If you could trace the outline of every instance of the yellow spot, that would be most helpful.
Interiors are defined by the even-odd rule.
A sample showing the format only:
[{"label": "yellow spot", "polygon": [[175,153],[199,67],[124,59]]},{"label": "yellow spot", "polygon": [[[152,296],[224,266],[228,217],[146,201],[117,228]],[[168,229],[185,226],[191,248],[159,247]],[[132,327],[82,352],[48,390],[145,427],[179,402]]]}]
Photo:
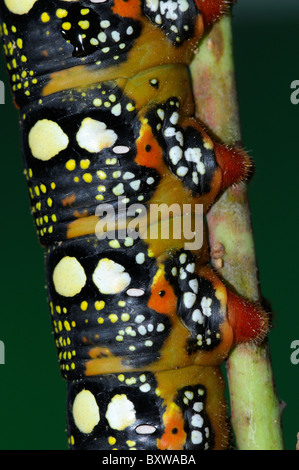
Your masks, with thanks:
[{"label": "yellow spot", "polygon": [[53,272],[53,281],[56,292],[61,295],[65,297],[72,297],[79,293],[85,285],[87,279],[83,268],[77,259],[73,257],[66,256],[62,258],[56,266]]},{"label": "yellow spot", "polygon": [[66,22],[62,23],[62,28],[65,30],[70,30],[72,25],[71,24],[70,22]]},{"label": "yellow spot", "polygon": [[119,244],[118,240],[112,240],[109,242],[109,246],[111,246],[113,248],[120,248],[120,244]]},{"label": "yellow spot", "polygon": [[18,38],[17,41],[17,45],[21,50],[23,46],[23,42],[21,38]]},{"label": "yellow spot", "polygon": [[116,443],[116,439],[114,437],[110,436],[108,439],[108,443],[111,445],[114,445]]},{"label": "yellow spot", "polygon": [[88,168],[90,164],[90,160],[86,159],[82,160],[81,159],[80,165],[82,169],[86,169]]},{"label": "yellow spot", "polygon": [[64,321],[64,326],[67,331],[70,331],[71,329],[71,327],[68,321]]},{"label": "yellow spot", "polygon": [[126,442],[129,447],[132,447],[136,445],[136,442],[129,440],[127,441]]},{"label": "yellow spot", "polygon": [[41,191],[45,194],[47,190],[45,185],[43,184],[41,184],[40,187]]},{"label": "yellow spot", "polygon": [[60,8],[58,10],[57,8],[56,15],[57,17],[61,19],[67,16],[68,14],[67,10]]},{"label": "yellow spot", "polygon": [[41,18],[42,22],[46,23],[46,22],[50,21],[50,17],[48,13],[47,12],[43,12],[45,13],[42,13]]},{"label": "yellow spot", "polygon": [[[102,105],[102,100],[98,98],[95,98],[93,102],[94,106],[98,107]],[[96,45],[98,44],[98,42],[97,40],[97,44],[93,44]]]},{"label": "yellow spot", "polygon": [[101,301],[97,301],[95,302],[95,306],[96,310],[102,310],[104,308],[105,304],[105,303],[102,299]]},{"label": "yellow spot", "polygon": [[69,159],[71,160],[68,160],[65,166],[66,166],[67,170],[72,171],[76,168],[76,163],[74,159]]},{"label": "yellow spot", "polygon": [[86,311],[88,307],[88,303],[85,301],[84,300],[81,304],[81,310]]},{"label": "yellow spot", "polygon": [[121,316],[121,320],[125,322],[128,321],[129,321],[130,317],[131,316],[127,313],[123,313]]},{"label": "yellow spot", "polygon": [[24,55],[21,56],[21,61],[23,62],[27,62],[27,57]]},{"label": "yellow spot", "polygon": [[99,179],[103,180],[106,179],[107,176],[105,172],[101,170],[98,170],[97,173],[97,177],[98,175]]},{"label": "yellow spot", "polygon": [[51,188],[54,190],[56,187],[56,185],[53,181],[51,184]]},{"label": "yellow spot", "polygon": [[114,323],[118,320],[118,316],[115,314],[111,314],[110,313],[109,318],[112,323]]},{"label": "yellow spot", "polygon": [[73,415],[74,421],[78,429],[83,433],[88,434],[92,432],[95,426],[99,423],[100,419],[100,415],[98,406],[95,398],[93,394],[88,390],[83,389],[76,397],[73,404]]},{"label": "yellow spot", "polygon": [[62,150],[66,149],[69,143],[68,137],[57,123],[53,121],[45,119],[43,119],[36,122],[36,123],[31,129],[29,133],[28,140],[29,144],[33,157],[43,161],[49,160],[59,154]]},{"label": "yellow spot", "polygon": [[87,8],[82,9],[80,11],[81,15],[83,15],[83,16],[88,14],[90,10]]},{"label": "yellow spot", "polygon": [[133,111],[135,108],[132,103],[128,103],[126,107],[127,110],[129,111]]},{"label": "yellow spot", "polygon": [[7,6],[8,10],[15,14],[22,15],[26,14],[30,11],[37,0],[4,0],[5,5]]},{"label": "yellow spot", "polygon": [[53,202],[51,198],[48,198],[47,201],[48,206],[51,207],[52,207]]},{"label": "yellow spot", "polygon": [[98,321],[99,324],[103,324],[104,323],[104,319],[101,317],[99,317],[97,321]]},{"label": "yellow spot", "polygon": [[89,21],[85,20],[82,20],[78,22],[78,26],[79,25],[81,29],[86,30],[88,29],[90,25]]},{"label": "yellow spot", "polygon": [[83,180],[87,183],[91,183],[92,181],[92,175],[89,173],[85,173],[83,176]]}]

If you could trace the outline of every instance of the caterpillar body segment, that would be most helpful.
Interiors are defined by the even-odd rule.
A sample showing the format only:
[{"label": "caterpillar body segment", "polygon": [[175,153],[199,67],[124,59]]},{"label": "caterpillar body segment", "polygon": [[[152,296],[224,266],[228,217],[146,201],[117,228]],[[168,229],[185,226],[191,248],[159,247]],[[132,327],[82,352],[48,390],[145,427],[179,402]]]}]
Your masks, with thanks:
[{"label": "caterpillar body segment", "polygon": [[[227,11],[230,1],[180,0],[176,1],[128,0],[88,1],[4,0],[0,8],[2,37],[14,100],[19,109],[25,172],[38,237],[45,250],[48,297],[61,374],[68,383],[67,414],[70,449],[131,449],[196,450],[228,448],[229,439],[222,379],[219,366],[238,342],[263,340],[268,328],[267,315],[261,309],[230,291],[209,266],[209,249],[204,228],[196,225],[220,194],[229,186],[246,180],[252,164],[244,150],[215,143],[196,119],[188,68],[195,49],[207,26]],[[185,221],[196,226],[201,239],[193,243],[182,227]],[[162,206],[167,209],[161,216],[151,210]]]}]

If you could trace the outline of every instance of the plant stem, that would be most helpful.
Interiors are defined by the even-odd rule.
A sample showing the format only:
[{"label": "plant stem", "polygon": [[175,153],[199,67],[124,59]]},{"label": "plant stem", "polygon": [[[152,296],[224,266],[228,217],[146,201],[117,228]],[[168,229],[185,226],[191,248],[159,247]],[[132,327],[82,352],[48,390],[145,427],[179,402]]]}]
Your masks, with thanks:
[{"label": "plant stem", "polygon": [[[227,376],[230,394],[231,422],[238,450],[283,450],[283,441],[281,423],[281,407],[276,395],[267,340],[260,346],[253,344],[243,344],[235,347],[227,361]],[[191,71],[198,119],[203,122],[217,138],[230,145],[240,144],[241,140],[240,124],[234,73],[234,66],[231,18],[227,16],[216,23],[210,32],[203,40],[191,66]],[[225,252],[221,265],[217,264],[219,274],[232,290],[252,301],[260,301],[259,284],[247,191],[246,184],[241,184],[226,191],[208,212],[207,217],[209,232],[209,240],[211,248],[219,243],[224,246]]]}]

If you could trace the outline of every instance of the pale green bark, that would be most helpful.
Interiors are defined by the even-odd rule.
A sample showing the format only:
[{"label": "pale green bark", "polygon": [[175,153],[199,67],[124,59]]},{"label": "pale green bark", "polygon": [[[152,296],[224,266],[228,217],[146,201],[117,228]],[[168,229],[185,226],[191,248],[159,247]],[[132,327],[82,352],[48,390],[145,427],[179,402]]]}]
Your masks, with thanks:
[{"label": "pale green bark", "polygon": [[[245,344],[237,347],[233,350],[227,362],[228,379],[231,405],[231,421],[238,450],[283,450],[283,441],[281,423],[281,407],[277,398],[273,378],[268,346],[267,341],[261,346]],[[198,118],[211,130],[213,134],[227,144],[240,143],[241,139],[237,98],[235,85],[231,22],[230,17],[226,17],[216,24],[202,43],[191,67]],[[224,247],[223,265],[218,265],[219,273],[236,292],[250,300],[257,301],[260,297],[253,237],[246,185],[241,184],[226,191],[210,210],[207,217],[211,247],[220,242]]]}]

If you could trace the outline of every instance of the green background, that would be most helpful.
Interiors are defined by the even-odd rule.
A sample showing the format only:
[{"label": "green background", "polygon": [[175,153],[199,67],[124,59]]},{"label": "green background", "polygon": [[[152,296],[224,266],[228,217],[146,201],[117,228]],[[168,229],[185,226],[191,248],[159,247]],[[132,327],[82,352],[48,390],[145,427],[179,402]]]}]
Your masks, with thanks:
[{"label": "green background", "polygon": [[[278,1],[270,0],[240,0],[235,8],[233,22],[236,72],[243,140],[244,145],[254,159],[256,166],[255,176],[248,186],[262,293],[269,302],[274,313],[274,326],[269,336],[274,375],[279,398],[287,405],[283,414],[283,426],[286,450],[296,449],[296,434],[299,430],[298,396],[299,384],[298,375],[299,367],[290,362],[291,341],[299,340],[297,282],[298,260],[298,162],[299,106],[292,105],[290,99],[292,80],[299,80],[299,5],[297,0]],[[29,200],[22,168],[17,111],[13,108],[9,89],[6,85],[6,104],[0,106],[0,140],[1,170],[0,199],[1,203],[0,338],[5,344],[5,365],[0,365],[0,450],[15,450],[66,449],[65,416],[65,383],[60,377],[46,299],[43,251],[38,244],[29,207]],[[1,60],[0,79],[6,80],[5,68]]]}]

